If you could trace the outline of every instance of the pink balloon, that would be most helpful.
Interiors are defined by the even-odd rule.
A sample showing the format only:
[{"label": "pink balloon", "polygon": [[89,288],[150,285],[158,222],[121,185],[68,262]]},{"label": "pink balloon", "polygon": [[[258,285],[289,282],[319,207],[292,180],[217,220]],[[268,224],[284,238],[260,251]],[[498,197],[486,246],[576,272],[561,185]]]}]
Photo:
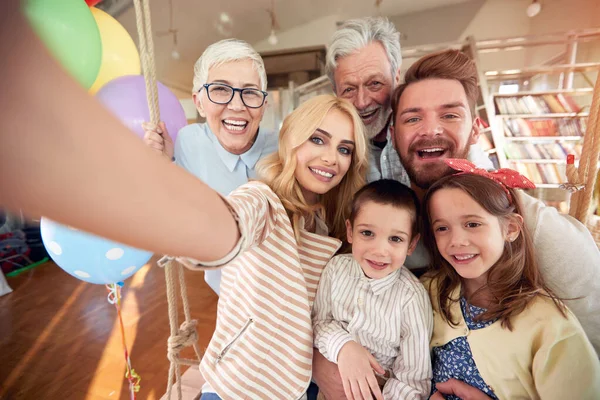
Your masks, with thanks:
[{"label": "pink balloon", "polygon": [[[136,75],[118,77],[105,85],[96,93],[96,98],[139,137],[143,139],[144,133],[141,124],[146,121],[150,121],[150,115],[146,98],[146,89],[143,76]],[[166,123],[167,130],[174,142],[180,129],[187,125],[187,121],[184,110],[176,96],[162,83],[157,82],[158,88],[160,119]]]}]

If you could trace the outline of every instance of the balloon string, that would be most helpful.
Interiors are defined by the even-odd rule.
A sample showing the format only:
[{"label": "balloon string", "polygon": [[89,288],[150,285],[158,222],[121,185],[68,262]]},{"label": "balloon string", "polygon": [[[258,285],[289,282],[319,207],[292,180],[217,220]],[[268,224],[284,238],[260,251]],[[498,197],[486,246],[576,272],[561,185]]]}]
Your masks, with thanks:
[{"label": "balloon string", "polygon": [[140,384],[141,378],[131,366],[131,362],[127,348],[125,332],[124,327],[121,310],[121,288],[123,284],[122,282],[115,284],[110,284],[106,285],[108,292],[108,302],[114,305],[117,311],[121,333],[122,345],[126,362],[127,370],[125,376],[129,382],[130,398],[132,400],[136,399],[136,394],[140,389]]}]

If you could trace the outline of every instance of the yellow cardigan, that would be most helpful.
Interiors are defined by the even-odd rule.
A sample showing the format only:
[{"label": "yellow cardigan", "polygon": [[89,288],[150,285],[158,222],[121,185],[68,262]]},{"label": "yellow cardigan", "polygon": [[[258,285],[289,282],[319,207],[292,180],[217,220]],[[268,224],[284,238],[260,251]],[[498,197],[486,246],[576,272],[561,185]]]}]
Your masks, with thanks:
[{"label": "yellow cardigan", "polygon": [[[434,312],[434,327],[430,348],[444,345],[463,335],[467,339],[476,365],[483,379],[492,389],[499,399],[600,399],[600,362],[592,346],[575,316],[567,309],[567,318],[563,317],[550,299],[538,295],[524,311],[512,319],[513,331],[502,327],[500,321],[482,329],[470,331],[465,323],[458,301],[454,303],[451,310],[454,321],[459,321],[458,325],[454,327],[442,319],[438,306],[436,285],[429,285],[431,279],[424,278],[423,282],[429,293]],[[452,293],[452,298],[458,299],[460,295],[460,286]]]}]

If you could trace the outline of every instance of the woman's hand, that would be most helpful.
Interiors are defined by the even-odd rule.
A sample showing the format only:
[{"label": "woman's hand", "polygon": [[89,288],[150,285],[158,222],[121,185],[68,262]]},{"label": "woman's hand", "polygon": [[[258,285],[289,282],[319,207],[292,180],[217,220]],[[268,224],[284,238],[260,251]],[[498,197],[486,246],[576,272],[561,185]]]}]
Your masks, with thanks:
[{"label": "woman's hand", "polygon": [[141,124],[145,133],[143,139],[145,144],[171,160],[173,159],[174,153],[174,144],[167,130],[164,122],[161,122],[157,125],[150,122],[145,122]]},{"label": "woman's hand", "polygon": [[348,400],[370,400],[374,397],[378,400],[383,400],[382,394],[373,370],[381,374],[385,374],[385,370],[380,366],[372,355],[363,347],[354,341],[350,341],[345,344],[340,351],[338,357],[338,366],[344,389],[345,394]]},{"label": "woman's hand", "polygon": [[430,397],[430,400],[443,400],[445,395],[454,395],[464,400],[490,400],[491,398],[478,389],[466,383],[456,379],[449,379],[449,380],[435,384],[437,391],[434,395]]}]

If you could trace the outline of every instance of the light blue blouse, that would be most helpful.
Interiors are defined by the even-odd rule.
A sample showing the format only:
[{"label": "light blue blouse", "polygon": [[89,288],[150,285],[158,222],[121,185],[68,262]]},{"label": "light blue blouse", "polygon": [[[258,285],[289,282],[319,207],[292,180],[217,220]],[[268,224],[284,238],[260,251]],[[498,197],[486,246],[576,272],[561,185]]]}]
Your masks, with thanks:
[{"label": "light blue blouse", "polygon": [[[278,146],[278,137],[277,133],[260,130],[253,146],[246,152],[240,155],[231,154],[223,148],[206,123],[196,123],[184,127],[178,133],[174,151],[176,164],[182,167],[200,179],[209,186],[224,196],[240,186],[257,177],[255,169],[256,163],[263,157],[276,151]],[[221,274],[220,270],[205,271],[205,280],[214,291],[219,294]]]}]

